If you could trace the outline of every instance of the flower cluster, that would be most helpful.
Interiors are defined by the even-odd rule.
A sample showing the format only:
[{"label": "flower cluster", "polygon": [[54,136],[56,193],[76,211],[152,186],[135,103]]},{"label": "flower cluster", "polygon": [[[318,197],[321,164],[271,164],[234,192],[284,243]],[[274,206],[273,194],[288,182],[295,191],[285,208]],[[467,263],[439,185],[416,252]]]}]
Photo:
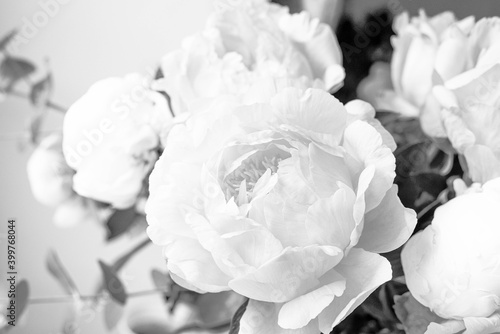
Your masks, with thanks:
[{"label": "flower cluster", "polygon": [[371,74],[358,88],[358,92],[372,101],[378,108],[397,112],[406,117],[416,117],[425,133],[447,151],[458,154],[464,181],[456,179],[454,190],[444,193],[455,197],[436,209],[430,225],[410,239],[402,253],[402,264],[410,293],[397,300],[397,313],[409,333],[495,333],[500,331],[500,286],[498,282],[500,249],[495,239],[500,225],[496,206],[500,199],[499,187],[500,177],[500,60],[499,53],[500,18],[483,18],[477,22],[471,17],[458,21],[451,12],[446,12],[429,19],[422,11],[419,17],[411,18],[405,13],[396,18],[394,28],[396,34],[392,41],[394,52],[391,64],[377,63],[372,69]]},{"label": "flower cluster", "polygon": [[[57,207],[56,222],[70,224],[80,221],[134,219],[138,215],[147,220],[147,239],[162,247],[177,302],[183,293],[196,295],[200,304],[210,304],[197,294],[233,303],[224,313],[246,300],[231,322],[240,334],[265,333],[328,334],[358,308],[385,326],[394,333],[403,328],[409,333],[457,333],[484,334],[500,332],[500,224],[496,206],[500,201],[500,26],[499,18],[457,20],[450,11],[429,18],[423,11],[414,19],[405,13],[395,18],[392,63],[377,63],[356,91],[373,105],[358,98],[343,104],[334,95],[349,75],[342,66],[341,48],[330,26],[307,12],[291,14],[288,8],[262,0],[220,0],[201,31],[185,39],[180,48],[163,56],[155,75],[132,74],[100,80],[69,108],[64,118],[63,133],[45,137],[28,162],[28,173],[34,196],[42,202]],[[336,1],[315,3],[327,8]],[[348,325],[338,331],[353,332]]]}]

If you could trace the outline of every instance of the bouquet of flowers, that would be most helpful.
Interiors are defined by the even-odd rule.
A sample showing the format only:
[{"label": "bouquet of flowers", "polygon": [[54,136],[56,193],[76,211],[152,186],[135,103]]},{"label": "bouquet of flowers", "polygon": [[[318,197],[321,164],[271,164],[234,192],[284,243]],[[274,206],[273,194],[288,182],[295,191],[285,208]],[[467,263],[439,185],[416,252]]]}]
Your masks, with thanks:
[{"label": "bouquet of flowers", "polygon": [[[139,322],[129,328],[135,333],[317,334],[322,333],[460,333],[477,334],[500,333],[500,219],[496,207],[500,202],[500,39],[500,19],[493,18],[457,20],[451,11],[429,18],[423,10],[417,17],[399,13],[377,41],[353,53],[353,24],[344,18],[336,31],[325,21],[340,16],[342,1],[306,2],[305,10],[294,14],[287,7],[264,0],[219,0],[204,29],[186,38],[177,50],[164,56],[155,70],[99,80],[65,112],[63,130],[40,139],[38,124],[46,109],[55,106],[50,100],[50,74],[32,87],[31,98],[41,116],[33,119],[31,137],[36,146],[27,167],[34,196],[42,203],[56,207],[54,222],[60,225],[97,223],[107,230],[109,240],[128,232],[144,234],[144,240],[112,264],[100,263],[103,275],[94,296],[82,296],[55,253],[49,256],[49,269],[74,299],[76,319],[87,309],[103,311],[109,330],[119,324],[120,312],[130,296],[120,279],[119,269],[141,248],[152,242],[165,257],[165,269],[152,271],[157,291],[165,297],[165,317],[171,324]],[[2,90],[14,94],[16,81],[33,72],[22,61],[4,52]],[[24,304],[29,305],[28,284],[22,281]],[[374,19],[393,20],[390,14],[380,13]],[[3,49],[12,37],[8,35],[1,44]],[[12,68],[25,68],[23,73],[8,70]]]}]

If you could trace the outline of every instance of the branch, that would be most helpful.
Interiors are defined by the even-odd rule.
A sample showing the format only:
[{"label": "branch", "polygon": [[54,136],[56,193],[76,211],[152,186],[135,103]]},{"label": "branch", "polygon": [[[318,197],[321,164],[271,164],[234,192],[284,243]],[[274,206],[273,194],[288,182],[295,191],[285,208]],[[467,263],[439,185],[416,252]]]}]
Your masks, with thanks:
[{"label": "branch", "polygon": [[[65,113],[66,112],[68,108],[66,108],[56,103],[49,100],[45,103],[47,107],[59,112]],[[17,97],[23,98],[28,100],[30,99],[28,95],[28,94],[20,92],[21,91],[12,90],[8,92],[7,93]]]},{"label": "branch", "polygon": [[[66,296],[50,297],[35,298],[29,299],[27,303],[34,304],[40,304],[59,303],[74,302],[74,297],[70,295]],[[160,289],[154,289],[152,290],[147,290],[128,293],[127,296],[131,298],[144,296],[151,295],[159,293],[163,293],[164,291]],[[100,296],[97,295],[88,295],[84,296],[80,296],[80,300],[94,300]]]}]

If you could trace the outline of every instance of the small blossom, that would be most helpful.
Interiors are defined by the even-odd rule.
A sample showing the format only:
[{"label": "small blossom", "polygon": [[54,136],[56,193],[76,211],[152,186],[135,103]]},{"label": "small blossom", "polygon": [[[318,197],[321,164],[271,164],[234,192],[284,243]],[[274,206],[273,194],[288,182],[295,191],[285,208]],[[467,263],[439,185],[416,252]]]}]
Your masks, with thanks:
[{"label": "small blossom", "polygon": [[143,182],[157,159],[160,145],[160,133],[170,126],[170,113],[165,99],[160,94],[149,89],[147,78],[134,73],[121,78],[109,78],[95,83],[88,92],[72,105],[65,116],[63,131],[64,135],[63,146],[66,161],[76,172],[73,178],[73,188],[81,196],[112,204],[116,208],[127,208],[134,204],[143,186]]},{"label": "small blossom", "polygon": [[[415,299],[445,321],[431,326],[428,329],[451,326],[459,328],[455,331],[427,331],[427,333],[458,333],[465,328],[470,334],[491,333],[500,331],[500,261],[500,244],[498,240],[500,229],[498,210],[500,199],[500,177],[485,183],[479,191],[477,186],[436,209],[432,224],[409,240],[402,252],[402,262],[408,288]],[[462,325],[457,327],[457,323]]]}]

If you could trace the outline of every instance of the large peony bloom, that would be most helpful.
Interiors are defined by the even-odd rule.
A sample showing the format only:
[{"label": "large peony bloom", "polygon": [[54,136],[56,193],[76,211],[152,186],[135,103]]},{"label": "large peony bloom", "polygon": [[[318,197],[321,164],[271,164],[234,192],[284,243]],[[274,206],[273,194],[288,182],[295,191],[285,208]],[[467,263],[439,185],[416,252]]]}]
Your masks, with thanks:
[{"label": "large peony bloom", "polygon": [[500,221],[498,213],[498,203],[500,203],[500,177],[484,184],[482,189],[468,192],[453,199],[437,209],[431,225],[411,238],[402,252],[402,262],[408,287],[414,298],[441,318],[450,320],[431,326],[438,329],[426,333],[461,333],[466,328],[466,333],[477,334],[498,333],[500,329],[500,244],[497,239],[500,234]]},{"label": "large peony bloom", "polygon": [[82,223],[93,222],[101,222],[106,214],[103,210],[99,209],[93,201],[82,197],[76,194],[73,189],[73,176],[75,172],[66,163],[62,150],[62,135],[58,132],[45,137],[40,144],[34,151],[30,157],[27,164],[27,173],[32,192],[35,198],[42,204],[56,208],[54,216],[54,223],[59,226],[67,227]]},{"label": "large peony bloom", "polygon": [[193,106],[215,97],[226,94],[237,96],[242,102],[249,103],[259,102],[268,98],[268,94],[262,94],[261,86],[270,86],[271,92],[276,84],[281,87],[292,86],[306,88],[313,86],[327,90],[340,88],[345,75],[342,65],[342,56],[338,42],[330,27],[305,12],[298,14],[289,14],[288,8],[269,3],[265,0],[252,0],[238,1],[222,0],[217,2],[217,10],[209,17],[205,30],[184,40],[182,48],[165,56],[162,62],[161,67],[164,77],[161,81],[161,87],[171,98],[173,110],[176,115],[191,110]]},{"label": "large peony bloom", "polygon": [[409,238],[416,223],[414,212],[403,207],[397,196],[397,187],[392,183],[395,175],[394,141],[373,117],[375,112],[371,106],[356,100],[344,106],[324,90],[287,88],[266,103],[242,106],[230,98],[215,99],[207,108],[172,128],[165,149],[150,177],[150,195],[146,208],[149,235],[153,242],[163,246],[169,269],[174,280],[185,287],[202,292],[216,292],[230,289],[251,299],[241,323],[241,333],[327,333],[353,310],[376,288],[391,278],[391,267],[388,261],[377,253],[387,252],[400,246]]},{"label": "large peony bloom", "polygon": [[499,18],[486,18],[474,23],[474,18],[470,17],[457,21],[452,12],[446,12],[430,18],[422,11],[419,17],[410,18],[406,12],[395,18],[394,29],[396,33],[392,41],[394,51],[390,67],[390,74],[391,79],[388,86],[383,78],[388,76],[379,64],[369,78],[361,85],[360,90],[365,96],[374,96],[374,105],[378,108],[398,112],[405,116],[416,117],[420,118],[423,130],[432,137],[447,137],[446,132],[441,121],[441,105],[433,93],[433,87],[440,85],[453,87],[458,84],[465,85],[473,79],[478,71],[483,72],[496,64],[500,63],[500,22]]},{"label": "large peony bloom", "polygon": [[131,74],[121,78],[109,78],[98,82],[91,86],[88,92],[72,105],[65,116],[63,132],[64,133],[63,148],[68,165],[76,171],[73,180],[74,190],[82,196],[108,203],[119,209],[130,207],[134,204],[143,186],[143,182],[158,157],[159,136],[170,123],[170,115],[166,101],[159,93],[149,90],[147,79],[138,74]]}]

